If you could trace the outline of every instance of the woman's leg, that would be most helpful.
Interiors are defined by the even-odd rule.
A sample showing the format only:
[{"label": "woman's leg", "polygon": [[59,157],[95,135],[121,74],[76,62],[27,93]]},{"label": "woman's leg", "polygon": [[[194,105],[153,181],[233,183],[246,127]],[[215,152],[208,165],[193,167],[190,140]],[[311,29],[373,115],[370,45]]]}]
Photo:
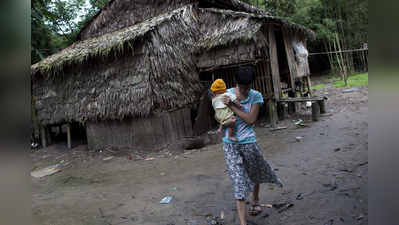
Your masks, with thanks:
[{"label": "woman's leg", "polygon": [[[260,184],[258,184],[255,186],[255,190],[253,192],[252,200],[252,204],[250,205],[259,205],[259,194]],[[261,210],[260,206],[255,206],[257,207],[251,208],[251,213],[256,213],[256,211],[259,211],[260,212]]]},{"label": "woman's leg", "polygon": [[240,221],[240,225],[246,225],[246,211],[245,207],[246,207],[245,199],[237,199],[235,200],[236,204],[238,217]]},{"label": "woman's leg", "polygon": [[258,184],[255,186],[255,190],[253,192],[252,203],[258,205],[259,203],[259,196],[260,184]]}]

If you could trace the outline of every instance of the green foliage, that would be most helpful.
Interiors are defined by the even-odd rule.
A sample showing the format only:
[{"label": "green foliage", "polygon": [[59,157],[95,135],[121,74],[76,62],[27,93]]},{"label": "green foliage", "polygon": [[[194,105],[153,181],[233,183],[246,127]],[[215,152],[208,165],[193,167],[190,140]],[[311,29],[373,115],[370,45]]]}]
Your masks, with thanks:
[{"label": "green foliage", "polygon": [[[363,44],[368,41],[368,0],[304,0],[297,4],[298,10],[288,18],[314,31],[317,35],[317,39],[308,41],[308,52],[321,52],[338,51],[338,49],[334,49],[334,34],[338,35],[341,47],[341,50],[362,48]],[[328,59],[326,54],[325,56],[317,56],[309,58],[309,63],[311,67],[318,67],[317,64],[321,65],[326,63],[317,59],[321,59],[324,57]],[[339,70],[331,70],[336,73],[341,70],[338,66],[338,62],[335,55],[333,55],[334,59],[333,66],[337,66]],[[343,62],[347,63],[346,58]]]},{"label": "green foliage", "polygon": [[264,1],[259,1],[259,6],[264,8],[267,12],[268,11],[277,17],[282,17],[287,18],[294,14],[298,9],[297,7],[298,7],[300,1],[294,0],[262,0]]},{"label": "green foliage", "polygon": [[297,11],[298,7],[298,4],[302,1],[296,0],[243,0],[241,1],[265,10],[269,12],[274,16],[279,17],[289,18],[289,16],[293,14]]},{"label": "green foliage", "polygon": [[107,2],[111,1],[109,0],[89,0],[91,7],[87,8],[86,9],[86,14],[80,16],[80,22],[78,23],[79,31],[88,20],[89,20],[103,8]]},{"label": "green foliage", "polygon": [[[340,46],[342,50],[361,48],[363,44],[368,42],[368,0],[278,0],[243,0],[247,3],[256,6],[272,13],[274,16],[287,18],[294,22],[313,30],[317,35],[316,40],[309,40],[307,48],[309,52],[320,52],[339,51],[334,48],[333,42],[336,41],[334,35],[337,34],[340,42]],[[330,68],[332,64],[338,67],[338,61],[330,62],[327,55],[309,56],[309,64],[311,68],[320,71]],[[338,69],[333,72],[340,72],[340,67]],[[348,59],[344,59],[345,64]]]},{"label": "green foliage", "polygon": [[361,74],[355,75],[348,77],[347,84],[346,86],[345,83],[346,82],[342,81],[334,82],[333,87],[335,88],[346,87],[355,86],[368,85],[368,73],[364,73],[366,74]]},{"label": "green foliage", "polygon": [[[31,64],[35,64],[44,58],[59,51],[59,49],[65,48],[74,43],[76,36],[86,21],[99,11],[101,8],[108,0],[90,0],[91,6],[85,6],[85,0],[31,0]],[[38,49],[47,49],[45,50],[36,50]]]}]

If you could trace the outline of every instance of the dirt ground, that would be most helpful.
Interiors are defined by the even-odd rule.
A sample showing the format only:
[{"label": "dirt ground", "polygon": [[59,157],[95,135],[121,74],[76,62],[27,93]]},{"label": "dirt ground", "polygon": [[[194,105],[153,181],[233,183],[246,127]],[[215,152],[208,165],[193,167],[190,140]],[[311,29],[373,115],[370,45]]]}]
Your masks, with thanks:
[{"label": "dirt ground", "polygon": [[[184,149],[184,141],[178,142],[161,151],[149,153],[126,149],[104,149],[100,151],[88,151],[86,141],[76,141],[72,143],[73,148],[69,150],[65,141],[53,144],[46,148],[41,148],[31,153],[31,172],[60,163],[59,172],[40,178],[31,177],[31,224],[141,224],[166,225],[239,224],[233,194],[232,186],[226,167],[221,143],[211,144],[208,137],[205,133],[200,138],[204,143],[191,150]],[[325,103],[326,111],[333,115],[320,117],[318,122],[313,122],[310,108],[293,113],[285,120],[279,122],[278,126],[287,126],[286,130],[270,131],[269,120],[265,114],[260,115],[254,130],[263,153],[286,187],[280,188],[275,184],[262,184],[260,191],[260,203],[271,204],[272,208],[262,207],[262,213],[257,216],[250,216],[247,209],[247,219],[259,224],[368,224],[368,86],[358,86],[358,91],[346,93],[341,92],[349,88],[332,89],[332,83],[326,83],[326,87],[316,91],[315,95],[329,97]],[[174,197],[168,205],[158,203],[166,196]],[[300,118],[305,126],[293,124]],[[103,159],[112,156],[107,162]],[[249,195],[247,203],[252,199]],[[223,211],[224,219],[220,219]]]}]

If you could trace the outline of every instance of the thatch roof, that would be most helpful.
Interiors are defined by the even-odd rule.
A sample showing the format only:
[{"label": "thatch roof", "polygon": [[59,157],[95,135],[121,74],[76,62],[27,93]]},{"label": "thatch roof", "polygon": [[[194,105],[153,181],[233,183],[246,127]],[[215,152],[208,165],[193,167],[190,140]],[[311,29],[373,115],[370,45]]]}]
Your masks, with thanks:
[{"label": "thatch roof", "polygon": [[192,3],[198,3],[201,8],[217,8],[230,9],[236,11],[241,11],[263,15],[272,15],[266,11],[236,0],[111,0],[102,7],[104,8],[86,22],[76,38],[77,41],[113,32],[117,30],[137,24],[149,19]]},{"label": "thatch roof", "polygon": [[31,66],[31,74],[34,75],[38,72],[48,75],[53,75],[62,74],[63,66],[70,66],[74,64],[82,64],[83,62],[91,57],[96,57],[105,58],[112,52],[119,54],[123,53],[125,49],[124,48],[125,43],[128,43],[130,48],[133,50],[132,44],[134,40],[144,36],[148,31],[155,29],[153,28],[168,20],[188,7],[192,7],[194,5],[189,5],[153,18],[136,25],[119,30],[115,32],[109,33],[82,41],[75,43],[59,52],[56,53]]},{"label": "thatch roof", "polygon": [[[316,34],[312,30],[308,29],[285,18],[272,16],[270,13],[262,14],[258,14],[228,10],[216,9],[201,9],[202,12],[210,12],[222,15],[217,17],[209,15],[204,18],[203,24],[206,24],[206,29],[200,31],[205,32],[201,41],[197,44],[197,48],[203,48],[208,49],[218,45],[226,45],[227,43],[231,43],[240,39],[244,42],[253,38],[257,44],[258,40],[263,41],[257,34],[260,27],[265,23],[270,21],[285,27],[289,29],[304,33],[306,35],[311,38],[315,38]],[[264,46],[267,43],[259,43],[260,47]],[[206,34],[207,30],[213,32],[213,34]],[[215,27],[220,29],[211,29]],[[235,20],[231,20],[232,17]],[[225,25],[221,26],[221,24]]]},{"label": "thatch roof", "polygon": [[263,23],[262,20],[255,18],[235,16],[227,16],[222,13],[231,13],[233,14],[238,13],[230,10],[202,9],[199,9],[204,13],[200,13],[200,21],[201,25],[200,29],[201,35],[200,41],[196,45],[196,52],[199,52],[203,49],[208,50],[216,46],[227,45],[236,42],[243,42],[245,43],[252,39],[257,47],[259,49],[267,45],[267,42],[265,38],[259,31]]},{"label": "thatch roof", "polygon": [[119,30],[123,28],[132,26],[152,18],[174,10],[189,4],[195,3],[197,1],[189,0],[109,0],[99,12],[86,22],[77,36],[75,41],[79,41]]},{"label": "thatch roof", "polygon": [[[31,74],[34,75],[39,71],[44,74],[51,75],[62,74],[63,66],[77,64],[81,64],[90,57],[98,57],[103,58],[107,56],[112,52],[123,53],[125,42],[133,49],[132,42],[141,37],[156,26],[169,19],[181,11],[185,7],[154,17],[133,26],[120,29],[120,30],[77,42],[61,51],[50,56],[36,64],[31,66]],[[313,38],[316,36],[314,32],[298,24],[296,24],[284,18],[274,17],[268,12],[235,0],[231,0],[230,2],[238,7],[256,13],[239,12],[230,10],[212,9],[200,9],[204,12],[211,12],[223,15],[224,21],[228,20],[228,23],[235,23],[224,30],[215,30],[213,35],[205,33],[201,41],[196,46],[196,51],[202,48],[208,49],[218,45],[225,45],[240,40],[245,42],[250,39],[254,39],[261,47],[265,45],[264,41],[257,33],[263,21],[258,20],[249,24],[235,21],[231,22],[227,17],[236,18],[244,22],[249,19],[265,19],[277,22],[290,29],[300,31]],[[207,25],[211,26],[216,22],[207,19]],[[223,20],[216,23],[223,23]],[[221,27],[216,24],[214,27]]]}]

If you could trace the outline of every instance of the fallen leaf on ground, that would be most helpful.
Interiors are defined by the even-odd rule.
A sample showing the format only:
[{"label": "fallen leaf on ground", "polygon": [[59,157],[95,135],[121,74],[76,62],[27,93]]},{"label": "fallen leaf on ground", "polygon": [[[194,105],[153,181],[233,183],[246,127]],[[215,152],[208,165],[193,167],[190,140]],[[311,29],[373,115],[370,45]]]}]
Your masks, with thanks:
[{"label": "fallen leaf on ground", "polygon": [[359,213],[357,218],[355,219],[358,220],[363,219],[365,215],[360,213]]},{"label": "fallen leaf on ground", "polygon": [[311,192],[301,193],[297,196],[297,198],[310,195],[314,193],[314,191],[309,191]]},{"label": "fallen leaf on ground", "polygon": [[332,225],[333,224],[333,220],[330,220],[323,225]]},{"label": "fallen leaf on ground", "polygon": [[290,213],[290,215],[282,217],[280,220],[281,221],[288,219],[291,215]]}]

